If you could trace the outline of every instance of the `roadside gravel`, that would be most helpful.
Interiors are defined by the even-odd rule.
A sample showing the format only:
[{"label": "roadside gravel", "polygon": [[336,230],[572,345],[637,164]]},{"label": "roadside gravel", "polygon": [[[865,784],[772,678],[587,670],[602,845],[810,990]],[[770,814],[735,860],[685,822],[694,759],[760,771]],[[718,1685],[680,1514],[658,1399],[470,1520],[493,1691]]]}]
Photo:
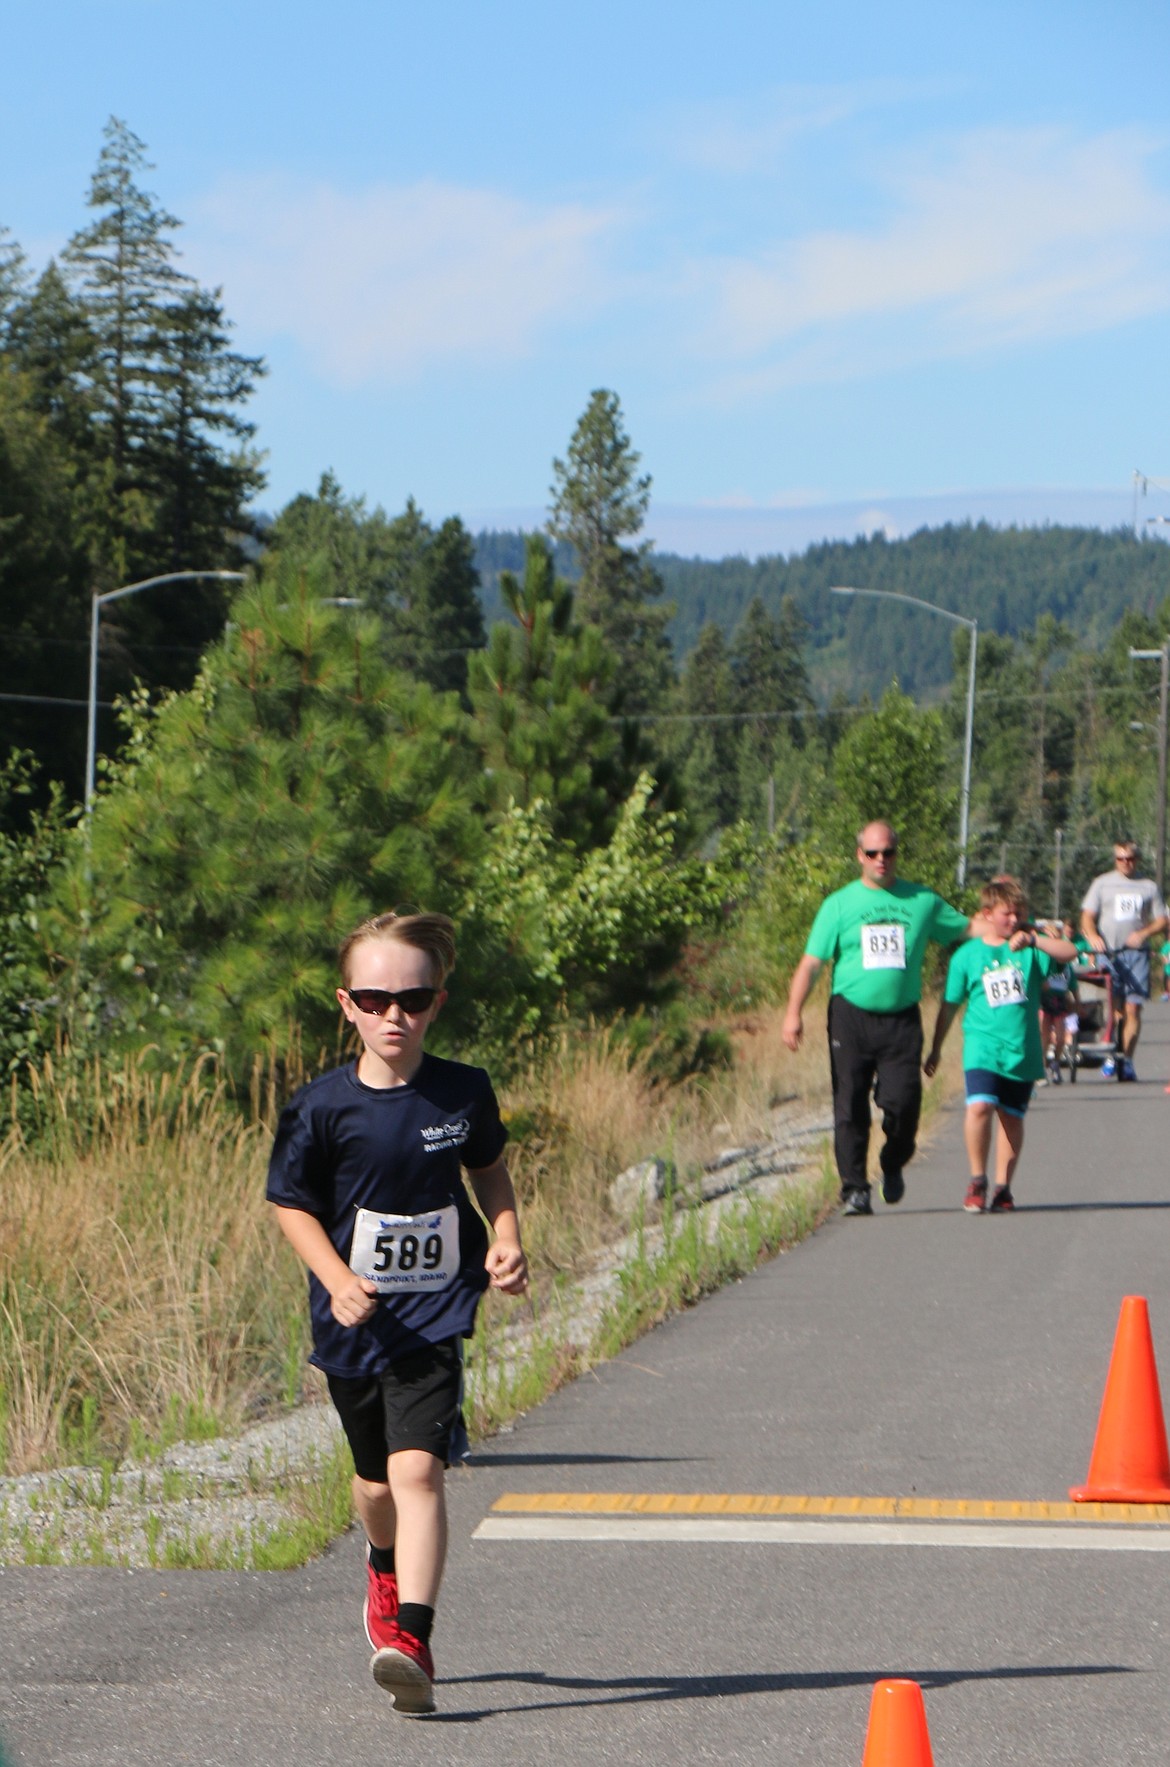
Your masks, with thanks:
[{"label": "roadside gravel", "polygon": [[[304,1403],[291,1414],[255,1425],[233,1439],[177,1444],[147,1463],[126,1462],[116,1469],[73,1468],[0,1480],[0,1563],[116,1564],[133,1567],[202,1563],[255,1565],[256,1549],[291,1529],[305,1510],[305,1492],[336,1462],[344,1444],[331,1404]],[[621,1271],[639,1253],[653,1257],[664,1241],[661,1225],[653,1222],[610,1245],[586,1274],[563,1290],[538,1319],[535,1310],[521,1312],[493,1337],[492,1380],[516,1375],[538,1344],[556,1343],[586,1351],[621,1290]],[[773,1112],[772,1139],[758,1146],[726,1151],[704,1172],[700,1197],[689,1201],[711,1224],[746,1197],[775,1198],[787,1187],[806,1185],[821,1169],[823,1140],[832,1127],[824,1112],[785,1104]]]}]

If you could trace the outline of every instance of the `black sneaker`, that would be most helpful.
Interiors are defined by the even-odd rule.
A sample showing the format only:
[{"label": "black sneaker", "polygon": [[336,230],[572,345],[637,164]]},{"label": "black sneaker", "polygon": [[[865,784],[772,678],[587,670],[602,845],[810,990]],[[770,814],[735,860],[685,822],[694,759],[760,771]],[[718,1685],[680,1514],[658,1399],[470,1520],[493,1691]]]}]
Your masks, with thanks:
[{"label": "black sneaker", "polygon": [[900,1170],[882,1174],[882,1196],[885,1203],[891,1206],[898,1204],[904,1196],[905,1188],[903,1173]]},{"label": "black sneaker", "polygon": [[845,1192],[843,1214],[847,1216],[867,1216],[872,1215],[872,1205],[869,1187],[851,1189]]},{"label": "black sneaker", "polygon": [[1014,1211],[1015,1206],[1013,1197],[1009,1186],[996,1186],[987,1207],[989,1212],[1001,1213]]}]

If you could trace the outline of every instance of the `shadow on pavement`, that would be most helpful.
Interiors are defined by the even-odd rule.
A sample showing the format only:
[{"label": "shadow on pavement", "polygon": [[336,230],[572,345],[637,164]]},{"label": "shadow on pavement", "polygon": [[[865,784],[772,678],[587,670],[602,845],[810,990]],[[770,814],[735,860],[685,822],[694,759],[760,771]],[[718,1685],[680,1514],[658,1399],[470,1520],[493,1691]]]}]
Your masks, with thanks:
[{"label": "shadow on pavement", "polygon": [[466,1457],[462,1464],[485,1471],[493,1467],[643,1464],[691,1464],[692,1456],[657,1456],[574,1453],[489,1453],[479,1450]]},{"label": "shadow on pavement", "polygon": [[1017,1202],[1015,1213],[1064,1212],[1087,1212],[1159,1210],[1170,1209],[1170,1199],[1153,1199],[1149,1200],[1131,1200],[1039,1203]]},{"label": "shadow on pavement", "polygon": [[716,1698],[745,1695],[867,1687],[896,1673],[916,1681],[927,1691],[969,1682],[1082,1678],[1087,1676],[1139,1673],[1133,1667],[1119,1664],[1078,1664],[1054,1666],[1004,1666],[986,1669],[895,1670],[888,1667],[866,1671],[607,1678],[565,1677],[533,1672],[513,1672],[465,1677],[443,1677],[443,1687],[527,1687],[582,1694],[582,1698],[539,1700],[499,1708],[435,1714],[427,1717],[426,1723],[474,1723],[497,1715],[624,1704]]}]

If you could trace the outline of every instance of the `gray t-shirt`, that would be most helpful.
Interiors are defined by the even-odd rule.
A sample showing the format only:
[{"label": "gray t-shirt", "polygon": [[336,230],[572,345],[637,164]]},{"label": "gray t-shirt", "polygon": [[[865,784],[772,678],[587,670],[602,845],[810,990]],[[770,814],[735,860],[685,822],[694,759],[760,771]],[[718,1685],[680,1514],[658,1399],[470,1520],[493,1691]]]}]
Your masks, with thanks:
[{"label": "gray t-shirt", "polygon": [[1082,904],[1082,909],[1094,915],[1099,932],[1111,949],[1122,947],[1133,932],[1166,915],[1166,907],[1153,880],[1125,876],[1115,869],[1093,880]]}]

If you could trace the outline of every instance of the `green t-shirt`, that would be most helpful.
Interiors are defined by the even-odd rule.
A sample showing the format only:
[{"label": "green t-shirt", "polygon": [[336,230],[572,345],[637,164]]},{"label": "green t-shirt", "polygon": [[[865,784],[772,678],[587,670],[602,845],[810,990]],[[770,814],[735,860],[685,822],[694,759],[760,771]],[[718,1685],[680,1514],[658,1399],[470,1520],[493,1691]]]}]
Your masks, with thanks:
[{"label": "green t-shirt", "polygon": [[806,946],[806,954],[834,964],[832,990],[862,1009],[885,1013],[899,1011],[918,1003],[921,995],[921,971],[927,943],[952,944],[966,937],[968,918],[924,886],[895,879],[888,887],[872,888],[858,879],[827,897],[816,915]]},{"label": "green t-shirt", "polygon": [[1044,952],[1030,946],[1013,953],[1006,943],[991,945],[974,938],[952,955],[945,987],[944,1000],[955,1005],[965,1003],[963,1067],[988,1070],[1014,1080],[1033,1081],[1043,1077],[1044,1065],[1038,1014],[1041,983],[1055,966],[1055,960]]}]

